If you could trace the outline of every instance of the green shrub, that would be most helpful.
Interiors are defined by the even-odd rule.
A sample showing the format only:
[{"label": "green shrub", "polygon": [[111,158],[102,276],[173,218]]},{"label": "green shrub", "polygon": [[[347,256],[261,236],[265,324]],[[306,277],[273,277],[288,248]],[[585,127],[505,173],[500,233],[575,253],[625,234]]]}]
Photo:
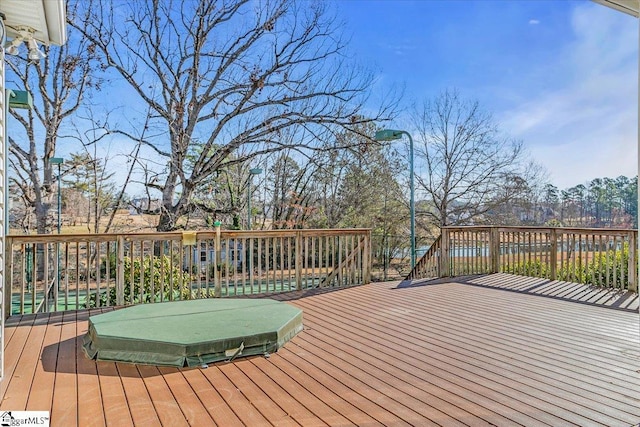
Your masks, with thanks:
[{"label": "green shrub", "polygon": [[[556,274],[556,279],[562,281],[572,281],[580,283],[606,286],[608,281],[610,287],[624,289],[628,289],[628,282],[622,280],[628,278],[628,269],[629,249],[626,242],[621,250],[595,254],[591,260],[586,262],[580,257],[576,258],[575,266],[571,263],[558,268]],[[508,273],[537,277],[545,277],[550,278],[550,266],[538,259],[511,264],[507,264],[502,267],[502,271]]]},{"label": "green shrub", "polygon": [[628,282],[621,283],[621,278],[628,278],[628,269],[629,251],[628,244],[625,243],[621,251],[602,253],[589,262],[584,271],[585,283],[597,285],[601,283],[606,286],[608,281],[610,287],[625,289],[628,288]]},{"label": "green shrub", "polygon": [[[179,265],[173,264],[168,256],[145,257],[141,262],[139,258],[132,261],[130,257],[124,257],[124,305],[143,303],[156,302],[167,300],[189,299],[197,296],[190,290],[192,275],[182,271]],[[92,293],[86,304],[87,308],[96,307],[99,299],[99,306],[117,305],[116,291],[115,287],[111,287],[108,292]],[[141,273],[142,275],[142,296],[141,293]],[[115,261],[112,268],[115,273]],[[204,295],[197,295],[198,298]]]},{"label": "green shrub", "polygon": [[503,272],[509,273],[529,276],[536,277],[548,277],[550,274],[549,270],[549,266],[545,263],[538,259],[528,261],[524,261],[512,264],[507,264],[503,266]]}]

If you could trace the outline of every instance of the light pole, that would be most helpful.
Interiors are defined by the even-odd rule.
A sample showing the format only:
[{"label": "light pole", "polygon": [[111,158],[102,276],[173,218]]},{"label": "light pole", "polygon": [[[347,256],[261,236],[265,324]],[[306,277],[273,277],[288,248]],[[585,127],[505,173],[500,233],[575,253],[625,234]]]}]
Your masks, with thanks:
[{"label": "light pole", "polygon": [[[57,181],[58,186],[57,203],[57,233],[61,235],[61,166],[65,159],[58,157],[53,157],[49,159],[50,164],[57,164],[58,168]],[[57,307],[58,296],[58,292],[60,289],[61,270],[60,251],[60,243],[58,242],[56,246],[57,270],[56,277],[57,275],[57,285],[54,291],[54,295],[56,307]]]},{"label": "light pole", "polygon": [[52,164],[57,164],[58,168],[57,182],[58,186],[57,205],[57,233],[60,234],[61,232],[61,166],[65,159],[58,157],[53,157],[48,161]]},{"label": "light pole", "polygon": [[5,235],[9,234],[9,206],[10,202],[9,199],[8,156],[8,144],[9,140],[7,132],[8,122],[9,108],[20,109],[31,109],[33,106],[33,101],[30,93],[26,91],[13,90],[9,89],[5,89],[5,103],[6,109],[4,113],[5,119],[5,142],[7,149],[5,150],[4,157],[5,162],[4,165],[5,174],[4,185],[4,204],[5,208],[4,227]]},{"label": "light pole", "polygon": [[254,175],[258,175],[262,173],[262,169],[258,168],[253,168],[249,170],[249,182],[247,192],[247,229],[251,231],[251,189]]},{"label": "light pole", "polygon": [[[4,162],[3,166],[4,170],[4,180],[3,185],[4,219],[3,236],[8,236],[10,229],[10,214],[9,179],[9,147],[8,126],[9,108],[26,109],[33,109],[33,100],[30,92],[9,89],[5,89],[4,133],[3,137],[4,143]],[[25,249],[27,256],[27,265],[28,265],[35,247],[28,245]],[[30,279],[31,269],[27,266],[27,286],[29,287],[31,283]]]},{"label": "light pole", "polygon": [[409,138],[410,146],[409,156],[410,166],[410,215],[411,249],[411,268],[414,269],[416,262],[416,250],[415,227],[415,197],[414,174],[414,156],[413,141],[410,133],[402,130],[397,130],[385,129],[376,132],[374,138],[377,141],[389,141],[401,139],[403,134]]}]

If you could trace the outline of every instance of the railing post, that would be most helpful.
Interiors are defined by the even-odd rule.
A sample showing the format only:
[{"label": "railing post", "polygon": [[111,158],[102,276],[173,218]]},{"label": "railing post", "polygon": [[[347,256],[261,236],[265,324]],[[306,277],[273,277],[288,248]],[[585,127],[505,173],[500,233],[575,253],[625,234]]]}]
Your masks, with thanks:
[{"label": "railing post", "polygon": [[302,287],[302,232],[298,231],[295,236],[295,271],[296,289],[301,291]]},{"label": "railing post", "polygon": [[125,243],[125,239],[123,235],[118,235],[117,240],[117,265],[116,270],[116,305],[120,306],[124,305],[124,263]]},{"label": "railing post", "polygon": [[217,220],[214,225],[216,229],[215,244],[215,255],[214,278],[214,297],[221,297],[221,287],[222,283],[221,276],[221,266],[222,262],[221,253],[221,223]]},{"label": "railing post", "polygon": [[491,273],[496,273],[500,272],[500,233],[498,227],[492,226],[490,229],[490,247],[491,269]]},{"label": "railing post", "polygon": [[449,254],[450,236],[448,228],[441,228],[441,253],[439,261],[440,263],[440,277],[450,277],[449,258]]},{"label": "railing post", "polygon": [[557,280],[557,256],[558,252],[557,243],[557,232],[556,228],[550,228],[550,233],[551,246],[550,251],[551,251],[549,259],[550,259],[550,280]]},{"label": "railing post", "polygon": [[[55,244],[56,252],[55,250],[56,261],[54,265],[55,283],[53,287],[53,311],[58,311],[58,303],[60,284],[60,279],[61,275],[60,268],[60,242],[56,242]],[[99,295],[100,291],[99,284],[99,276],[97,276],[96,279],[98,286],[96,291],[97,297],[96,301],[99,301]]]},{"label": "railing post", "polygon": [[371,279],[371,265],[372,261],[371,246],[371,231],[368,231],[364,236],[363,260],[362,265],[363,270],[364,268],[363,275],[363,283],[361,284],[366,284],[370,283]]},{"label": "railing post", "polygon": [[[3,276],[4,282],[2,288],[4,303],[4,317],[5,319],[11,316],[12,312],[12,276],[11,269],[13,262],[13,244],[10,237],[5,237],[4,257],[4,272]],[[24,280],[21,280],[21,287],[24,288]],[[26,256],[25,252],[22,256]],[[22,289],[22,293],[24,296],[24,292]]]},{"label": "railing post", "polygon": [[628,291],[638,292],[638,285],[637,281],[638,275],[638,262],[637,239],[637,230],[629,231],[628,261]]}]

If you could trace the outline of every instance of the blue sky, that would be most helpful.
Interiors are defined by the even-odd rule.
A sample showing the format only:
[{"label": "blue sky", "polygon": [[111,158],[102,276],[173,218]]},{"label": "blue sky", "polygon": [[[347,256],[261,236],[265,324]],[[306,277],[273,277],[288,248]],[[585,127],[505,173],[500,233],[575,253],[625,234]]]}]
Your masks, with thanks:
[{"label": "blue sky", "polygon": [[[596,177],[635,176],[638,172],[637,148],[638,64],[638,23],[636,19],[587,0],[430,0],[334,0],[339,18],[344,21],[346,34],[350,37],[349,50],[356,60],[376,70],[377,80],[372,90],[374,99],[392,87],[404,87],[403,107],[434,97],[446,89],[457,89],[464,98],[478,100],[483,108],[491,113],[502,130],[512,138],[522,140],[531,158],[546,167],[550,181],[562,189],[585,183]],[[110,168],[126,169],[126,155],[132,148],[132,142],[119,140],[100,149],[109,158]],[[390,127],[411,130],[408,120],[402,115]],[[59,155],[65,156],[78,147],[61,146]],[[130,194],[142,194],[142,186],[132,185]],[[122,97],[113,97],[114,102],[122,104]],[[126,109],[136,108],[134,104],[127,102]],[[415,173],[422,173],[418,162]],[[118,91],[117,83],[110,91]]]},{"label": "blue sky", "polygon": [[[478,100],[485,110],[490,111],[503,131],[512,137],[523,141],[531,156],[548,170],[550,181],[564,189],[599,176],[637,175],[638,23],[633,18],[589,1],[506,1],[403,1],[343,0],[338,2],[338,10],[351,37],[350,49],[355,56],[378,71],[378,87],[387,88],[394,84],[405,86],[404,105],[431,98],[446,88],[457,88],[463,97]],[[394,125],[407,127],[407,123],[401,116]]]}]

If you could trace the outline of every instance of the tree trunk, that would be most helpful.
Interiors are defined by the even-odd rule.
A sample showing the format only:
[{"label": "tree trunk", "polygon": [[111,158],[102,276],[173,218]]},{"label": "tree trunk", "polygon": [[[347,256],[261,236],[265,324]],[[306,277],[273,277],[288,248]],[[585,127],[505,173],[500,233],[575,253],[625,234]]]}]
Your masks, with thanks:
[{"label": "tree trunk", "polygon": [[162,212],[160,213],[159,220],[158,224],[156,228],[158,232],[167,232],[176,230],[177,226],[177,217],[174,212],[172,212],[166,209],[162,209]]}]

